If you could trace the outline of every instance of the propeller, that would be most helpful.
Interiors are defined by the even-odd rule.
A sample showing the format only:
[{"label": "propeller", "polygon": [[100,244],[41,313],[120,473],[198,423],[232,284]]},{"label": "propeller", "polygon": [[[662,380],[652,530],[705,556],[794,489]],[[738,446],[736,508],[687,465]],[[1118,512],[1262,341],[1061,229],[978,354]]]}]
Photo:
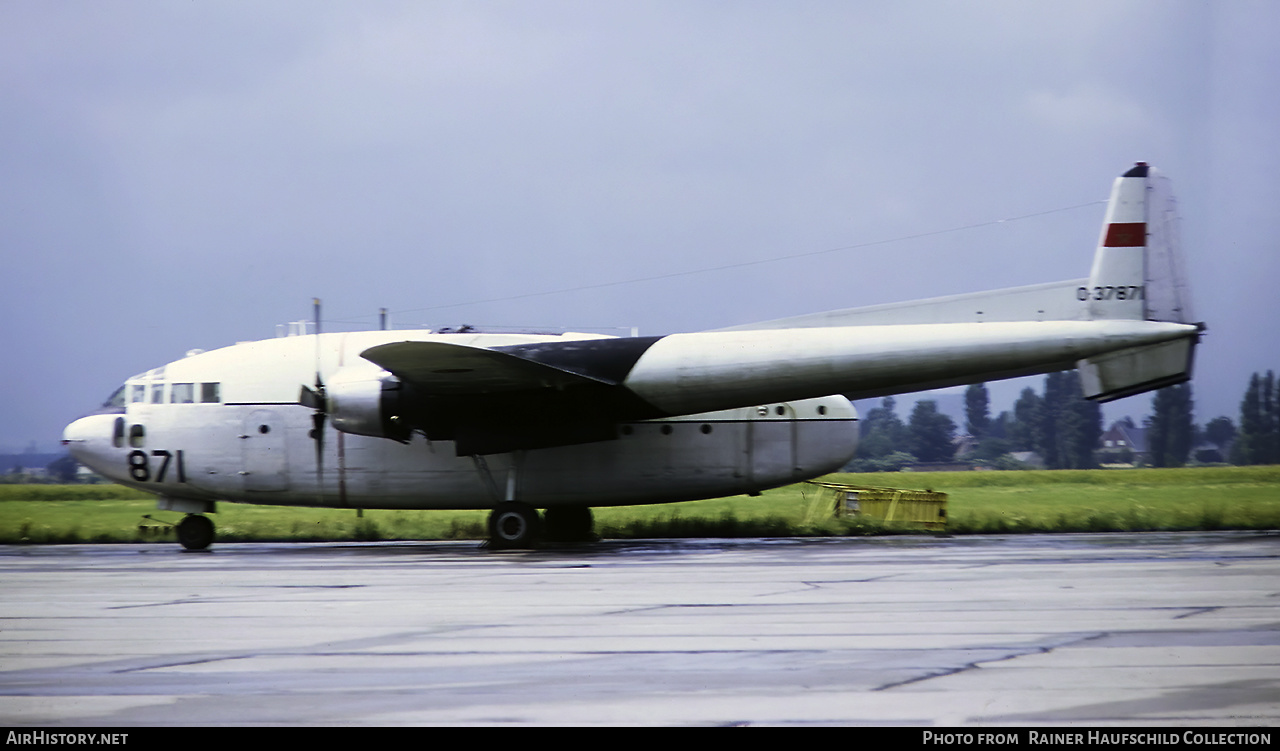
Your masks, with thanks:
[{"label": "propeller", "polygon": [[327,416],[327,402],[325,386],[317,370],[314,389],[305,385],[301,387],[299,398],[299,404],[315,410],[312,417],[313,427],[309,434],[315,443],[317,480],[321,484],[323,477],[323,462],[325,427]]},{"label": "propeller", "polygon": [[316,372],[314,389],[302,385],[299,397],[299,403],[314,410],[312,418],[313,427],[309,434],[315,443],[316,456],[317,490],[323,490],[323,464],[325,425],[327,417],[327,395],[320,371],[320,346],[321,302],[319,298],[313,298]]}]

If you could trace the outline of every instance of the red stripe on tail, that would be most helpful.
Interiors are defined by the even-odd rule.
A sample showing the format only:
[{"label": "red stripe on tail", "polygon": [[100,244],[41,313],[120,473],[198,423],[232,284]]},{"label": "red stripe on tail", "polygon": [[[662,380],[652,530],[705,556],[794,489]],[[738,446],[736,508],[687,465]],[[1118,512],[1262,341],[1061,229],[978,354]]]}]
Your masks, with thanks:
[{"label": "red stripe on tail", "polygon": [[1107,247],[1139,247],[1145,245],[1146,235],[1146,226],[1144,222],[1135,222],[1131,223],[1111,223],[1108,227],[1103,245]]}]

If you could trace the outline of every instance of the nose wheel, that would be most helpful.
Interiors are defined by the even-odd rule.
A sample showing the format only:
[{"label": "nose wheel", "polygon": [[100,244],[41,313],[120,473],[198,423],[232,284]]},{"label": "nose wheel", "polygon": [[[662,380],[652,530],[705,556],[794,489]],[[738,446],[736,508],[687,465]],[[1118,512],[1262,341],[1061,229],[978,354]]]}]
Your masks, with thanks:
[{"label": "nose wheel", "polygon": [[214,523],[206,516],[198,514],[187,514],[176,526],[178,540],[186,550],[204,550],[213,542],[215,535]]}]

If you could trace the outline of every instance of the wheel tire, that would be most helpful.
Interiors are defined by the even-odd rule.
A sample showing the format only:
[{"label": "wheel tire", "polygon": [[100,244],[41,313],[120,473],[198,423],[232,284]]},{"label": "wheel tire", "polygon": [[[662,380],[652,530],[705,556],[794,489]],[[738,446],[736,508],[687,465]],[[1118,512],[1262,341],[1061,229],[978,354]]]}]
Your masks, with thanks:
[{"label": "wheel tire", "polygon": [[176,525],[178,540],[186,550],[203,550],[209,547],[215,537],[215,528],[213,522],[206,516],[195,514],[189,514]]},{"label": "wheel tire", "polygon": [[536,509],[522,503],[507,502],[498,505],[490,514],[488,524],[491,549],[505,549],[532,548],[539,538],[541,531],[541,521]]},{"label": "wheel tire", "polygon": [[545,537],[549,540],[559,542],[590,542],[595,540],[593,515],[590,506],[556,506],[547,508],[544,514]]}]

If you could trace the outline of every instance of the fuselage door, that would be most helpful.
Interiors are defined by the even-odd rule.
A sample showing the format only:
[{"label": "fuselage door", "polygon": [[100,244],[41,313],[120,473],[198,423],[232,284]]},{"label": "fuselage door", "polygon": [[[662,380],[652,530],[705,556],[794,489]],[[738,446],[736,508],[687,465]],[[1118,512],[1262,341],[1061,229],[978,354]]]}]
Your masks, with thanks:
[{"label": "fuselage door", "polygon": [[284,423],[279,414],[271,410],[255,410],[246,418],[241,436],[243,465],[244,487],[245,491],[278,491],[287,490],[289,486],[287,467],[287,447]]},{"label": "fuselage door", "polygon": [[789,404],[773,404],[757,407],[758,414],[747,423],[746,454],[749,478],[755,482],[768,482],[787,477],[796,471],[796,410]]}]

